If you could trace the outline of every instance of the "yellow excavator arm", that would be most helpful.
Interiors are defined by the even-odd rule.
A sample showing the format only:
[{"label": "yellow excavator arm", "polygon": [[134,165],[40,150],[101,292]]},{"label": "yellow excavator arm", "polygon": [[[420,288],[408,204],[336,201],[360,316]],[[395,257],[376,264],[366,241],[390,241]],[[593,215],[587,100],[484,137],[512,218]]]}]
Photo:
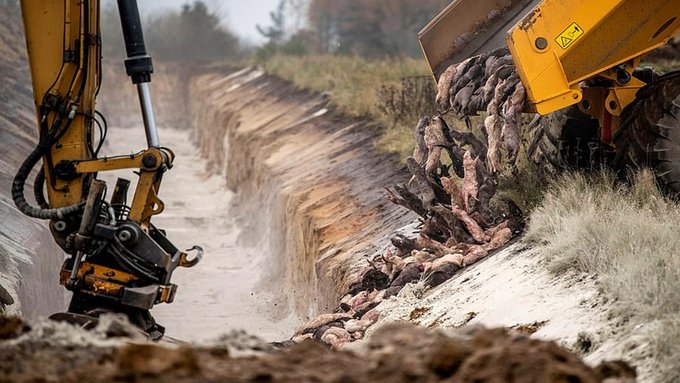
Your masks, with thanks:
[{"label": "yellow excavator arm", "polygon": [[[151,217],[163,211],[163,203],[158,195],[163,174],[172,167],[174,153],[160,146],[149,89],[153,69],[151,58],[146,51],[136,0],[118,0],[127,56],[124,67],[138,90],[148,148],[133,155],[100,158],[99,154],[105,134],[95,143],[95,125],[101,125],[105,131],[107,122],[96,110],[96,97],[101,84],[101,53],[100,4],[99,0],[78,0],[46,1],[22,0],[21,4],[33,86],[40,140],[31,154],[23,163],[14,179],[12,194],[18,209],[31,217],[48,220],[55,240],[70,257],[65,262],[61,272],[61,283],[74,293],[68,313],[56,317],[83,322],[91,321],[102,312],[114,311],[124,313],[137,325],[154,337],[162,336],[163,328],[154,322],[148,311],[156,303],[172,302],[177,287],[169,281],[177,266],[191,267],[199,261],[203,251],[197,246],[198,255],[190,260],[186,252],[178,250],[151,221]],[[131,204],[126,201],[130,180],[118,179],[110,199],[106,200],[106,184],[97,178],[98,173],[121,169],[138,169],[139,177]],[[24,188],[28,176],[42,159],[42,167],[35,180],[35,205],[27,200]]]},{"label": "yellow excavator arm", "polygon": [[56,165],[67,162],[89,160],[96,156],[91,145],[95,118],[95,95],[99,88],[101,72],[101,47],[97,22],[98,6],[97,2],[68,1],[22,1],[22,10],[40,136],[46,144],[53,143],[41,153],[45,175],[48,179],[47,188],[50,207],[56,209],[81,204],[92,177],[82,174],[74,174],[71,178],[57,177]]}]

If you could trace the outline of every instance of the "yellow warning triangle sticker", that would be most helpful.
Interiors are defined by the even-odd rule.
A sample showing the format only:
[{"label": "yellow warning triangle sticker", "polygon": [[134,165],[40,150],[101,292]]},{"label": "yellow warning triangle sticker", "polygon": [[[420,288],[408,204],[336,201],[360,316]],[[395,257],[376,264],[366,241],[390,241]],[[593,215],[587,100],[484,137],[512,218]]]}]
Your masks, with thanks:
[{"label": "yellow warning triangle sticker", "polygon": [[576,23],[574,22],[558,36],[555,38],[555,42],[563,49],[566,50],[570,46],[586,32]]}]

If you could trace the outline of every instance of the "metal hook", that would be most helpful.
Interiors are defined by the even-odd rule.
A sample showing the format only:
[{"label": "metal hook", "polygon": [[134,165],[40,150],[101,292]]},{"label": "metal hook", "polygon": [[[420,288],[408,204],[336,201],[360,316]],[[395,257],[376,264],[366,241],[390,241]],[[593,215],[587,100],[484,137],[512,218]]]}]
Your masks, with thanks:
[{"label": "metal hook", "polygon": [[[179,266],[189,268],[194,266],[200,262],[204,253],[203,248],[195,244],[192,248],[186,250],[180,255]],[[187,259],[188,255],[187,253],[196,250],[196,256],[192,259]]]}]

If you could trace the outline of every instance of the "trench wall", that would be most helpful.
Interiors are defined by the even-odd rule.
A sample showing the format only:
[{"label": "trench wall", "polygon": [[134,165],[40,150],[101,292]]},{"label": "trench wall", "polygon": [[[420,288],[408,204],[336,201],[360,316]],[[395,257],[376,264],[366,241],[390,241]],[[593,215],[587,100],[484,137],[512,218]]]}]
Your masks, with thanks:
[{"label": "trench wall", "polygon": [[[38,130],[34,113],[30,78],[25,50],[25,45],[18,5],[5,5],[7,9],[0,9],[0,286],[9,292],[15,303],[6,307],[0,306],[0,312],[25,315],[29,319],[65,310],[66,302],[64,291],[58,284],[58,272],[64,257],[62,251],[53,241],[45,222],[38,221],[22,215],[14,206],[11,196],[11,184],[15,173],[23,160],[35,146],[38,136]],[[26,188],[27,195],[32,195],[32,184],[30,181]]]},{"label": "trench wall", "polygon": [[[381,188],[408,181],[397,159],[376,153],[374,145],[381,132],[369,121],[347,118],[329,108],[326,99],[319,95],[296,90],[287,82],[252,69],[201,74],[191,80],[189,107],[198,146],[215,166],[215,170],[225,174],[229,187],[237,192],[237,203],[259,221],[269,223],[270,250],[276,266],[273,272],[284,276],[285,285],[291,288],[289,299],[299,313],[324,311],[334,308],[338,299],[358,277],[359,271],[368,266],[366,256],[372,256],[377,244],[394,231],[414,218],[386,200]],[[256,223],[250,230],[261,230]]]},{"label": "trench wall", "polygon": [[[227,187],[236,192],[235,206],[229,209],[241,217],[243,237],[271,254],[270,270],[271,278],[283,278],[279,301],[288,303],[302,316],[334,308],[339,298],[358,277],[361,270],[368,266],[366,256],[373,256],[392,231],[412,221],[414,216],[385,200],[383,187],[407,181],[407,174],[396,158],[377,153],[373,146],[381,131],[369,121],[349,118],[333,110],[324,96],[295,89],[290,83],[254,69],[173,64],[157,67],[152,85],[158,125],[190,130],[198,149],[208,160],[210,171],[222,174],[227,179]],[[110,74],[105,82],[109,88],[127,91],[104,92],[101,107],[114,125],[132,124],[140,118],[135,94],[120,75]]]}]

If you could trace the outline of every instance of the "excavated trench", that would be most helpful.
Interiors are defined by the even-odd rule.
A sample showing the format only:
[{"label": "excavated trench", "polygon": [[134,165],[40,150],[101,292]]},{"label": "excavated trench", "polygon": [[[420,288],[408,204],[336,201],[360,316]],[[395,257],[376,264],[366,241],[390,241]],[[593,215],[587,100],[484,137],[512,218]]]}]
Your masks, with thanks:
[{"label": "excavated trench", "polygon": [[[236,192],[238,209],[243,209],[253,219],[247,223],[247,233],[253,237],[268,240],[272,262],[272,278],[281,278],[286,291],[283,297],[301,315],[334,309],[338,299],[359,276],[355,274],[365,263],[363,256],[394,230],[408,223],[413,218],[389,203],[382,194],[382,187],[407,180],[395,158],[375,154],[374,142],[380,132],[367,122],[347,119],[327,109],[326,102],[321,96],[294,91],[289,84],[256,71],[244,70],[228,74],[211,74],[200,76],[193,81],[190,94],[199,94],[199,90],[205,90],[204,97],[192,100],[190,114],[197,117],[194,124],[200,149],[216,162],[224,164],[228,186]],[[269,220],[269,226],[258,224]]]},{"label": "excavated trench", "polygon": [[[294,328],[312,315],[334,309],[340,297],[358,277],[356,273],[366,263],[362,256],[395,229],[407,223],[413,217],[385,201],[381,188],[405,180],[395,159],[374,153],[373,145],[379,131],[366,122],[345,118],[329,109],[324,97],[295,90],[290,84],[252,69],[213,68],[202,72],[179,64],[158,69],[153,84],[162,143],[179,152],[176,165],[165,178],[161,198],[172,198],[166,212],[158,217],[156,223],[167,229],[171,240],[177,232],[180,246],[192,245],[181,241],[198,240],[208,250],[204,262],[195,270],[180,270],[175,277],[181,289],[175,304],[154,309],[162,323],[168,323],[169,334],[184,339],[198,339],[238,326],[270,340],[281,340],[290,336]],[[143,146],[143,130],[133,119],[139,115],[134,95],[125,77],[110,70],[100,104],[112,127],[108,150],[126,154]],[[212,321],[191,322],[191,315],[212,315],[216,315]],[[212,188],[211,193],[202,193],[210,182],[223,184]]]},{"label": "excavated trench", "polygon": [[[411,216],[386,202],[380,188],[405,180],[395,159],[376,154],[372,146],[379,132],[367,122],[348,119],[329,109],[323,96],[297,91],[283,81],[252,70],[178,64],[157,68],[152,85],[163,143],[177,151],[176,168],[167,175],[161,195],[169,204],[166,213],[156,218],[180,246],[190,246],[197,240],[209,250],[197,276],[190,270],[179,270],[175,276],[180,285],[177,303],[159,308],[157,314],[176,333],[192,339],[213,331],[215,335],[241,325],[254,331],[265,328],[264,337],[280,339],[289,336],[294,326],[311,315],[332,308],[356,276],[363,253],[370,250],[378,240],[409,221]],[[0,217],[0,284],[14,303],[0,307],[6,314],[20,314],[29,320],[66,309],[68,298],[56,276],[65,256],[53,241],[45,223],[25,217],[15,209],[9,192],[14,173],[37,140],[30,80],[18,7],[10,5],[0,11],[0,102]],[[133,86],[124,74],[121,62],[107,64],[103,90],[97,106],[108,118],[112,136],[105,150],[110,154],[140,150],[144,147],[140,115]],[[248,306],[260,306],[262,319],[249,320]],[[214,320],[208,324],[196,319],[211,314]],[[253,290],[250,300],[244,293]]]},{"label": "excavated trench", "polygon": [[[156,218],[178,245],[188,247],[198,242],[207,248],[206,260],[195,270],[178,270],[175,279],[181,287],[176,302],[153,311],[175,336],[194,340],[242,326],[271,340],[288,338],[295,326],[312,315],[332,309],[358,275],[364,254],[381,245],[389,233],[411,221],[412,217],[384,199],[381,188],[406,180],[396,159],[375,153],[373,145],[379,131],[368,122],[346,118],[330,109],[324,96],[298,91],[285,81],[248,69],[175,64],[157,68],[152,87],[163,144],[177,150],[176,168],[167,174],[161,194],[168,206],[166,213]],[[0,284],[10,297],[0,309],[7,314],[19,314],[30,320],[66,309],[69,297],[58,283],[58,271],[65,256],[54,243],[45,223],[25,217],[15,209],[9,192],[14,173],[38,139],[24,39],[17,7],[10,6],[0,12],[0,101],[0,145]],[[119,61],[106,65],[103,90],[97,106],[108,117],[111,137],[104,150],[109,154],[136,152],[144,147],[140,115],[133,86],[125,75]]]}]

